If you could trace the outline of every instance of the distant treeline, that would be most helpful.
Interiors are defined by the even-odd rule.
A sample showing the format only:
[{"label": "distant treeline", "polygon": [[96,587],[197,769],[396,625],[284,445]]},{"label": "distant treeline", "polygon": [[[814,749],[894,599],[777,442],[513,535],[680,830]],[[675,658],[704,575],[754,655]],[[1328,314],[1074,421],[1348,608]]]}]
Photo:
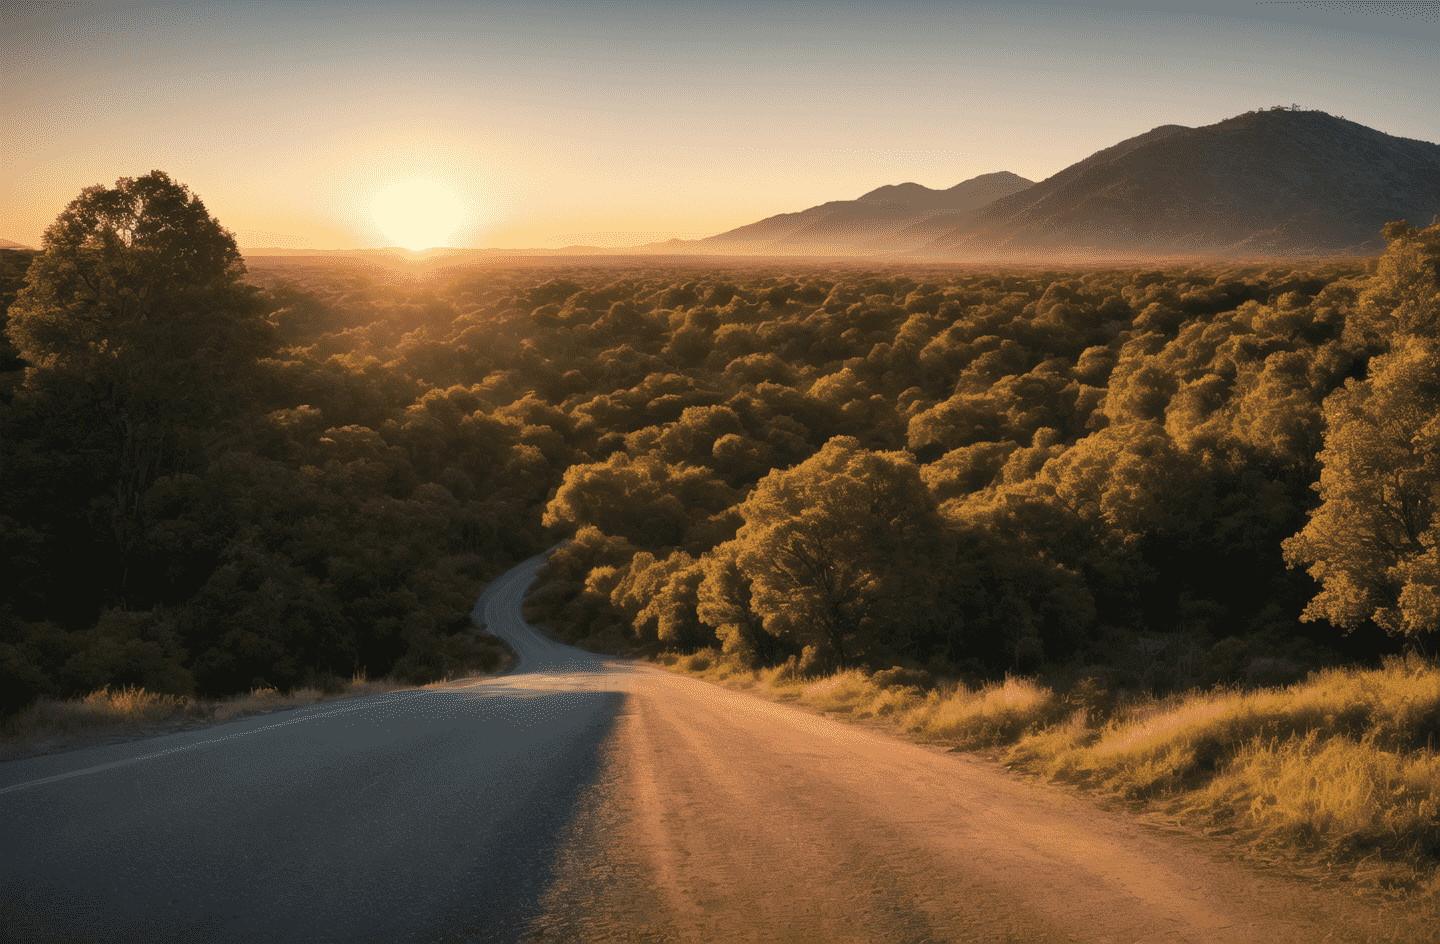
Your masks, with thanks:
[{"label": "distant treeline", "polygon": [[576,537],[544,571],[531,613],[591,645],[725,649],[761,666],[794,657],[807,667],[929,663],[989,675],[1065,662],[1112,665],[1124,680],[1154,688],[1265,676],[1427,644],[1440,622],[1435,508],[1440,477],[1440,228],[1389,227],[1387,255],[1367,263],[1063,272],[831,267],[791,260],[750,268],[668,262],[447,270],[414,282],[342,265],[257,261],[248,273],[221,229],[203,266],[185,245],[150,247],[142,226],[107,244],[93,215],[60,218],[42,253],[0,252],[9,341],[0,358],[0,541],[9,585],[0,614],[0,685],[8,710],[34,698],[133,682],[157,691],[230,694],[263,679],[282,688],[356,670],[434,678],[463,655],[468,610],[483,578],[562,536]]}]

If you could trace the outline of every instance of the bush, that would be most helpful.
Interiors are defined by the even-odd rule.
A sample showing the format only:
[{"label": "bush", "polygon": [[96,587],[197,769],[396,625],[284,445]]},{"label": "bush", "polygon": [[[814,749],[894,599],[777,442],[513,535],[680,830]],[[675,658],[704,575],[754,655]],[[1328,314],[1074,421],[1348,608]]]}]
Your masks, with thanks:
[{"label": "bush", "polygon": [[833,660],[821,652],[817,645],[806,645],[803,650],[795,669],[796,678],[811,679],[821,677],[829,673],[834,667]]},{"label": "bush", "polygon": [[935,679],[929,671],[907,669],[899,666],[895,666],[890,669],[883,670],[875,673],[872,677],[874,684],[882,688],[903,687],[914,687],[926,692],[934,689],[936,685]]},{"label": "bush", "polygon": [[719,654],[711,648],[701,650],[680,660],[683,669],[694,672],[703,672],[709,669],[716,663]]},{"label": "bush", "polygon": [[1280,687],[1293,684],[1304,678],[1306,674],[1305,669],[1289,660],[1281,658],[1263,657],[1252,660],[1245,672],[1245,681],[1248,686],[1256,688],[1267,687]]},{"label": "bush", "polygon": [[40,697],[51,693],[54,687],[47,675],[37,666],[30,662],[20,648],[6,643],[0,643],[0,718],[7,717],[24,709]]},{"label": "bush", "polygon": [[798,671],[798,657],[792,655],[784,662],[768,670],[760,670],[760,680],[771,686],[796,683],[801,680]]},{"label": "bush", "polygon": [[350,684],[344,679],[328,670],[317,671],[311,668],[306,673],[302,688],[317,691],[324,695],[337,695],[347,692]]},{"label": "bush", "polygon": [[105,610],[91,629],[80,636],[80,649],[66,661],[62,671],[67,686],[73,690],[92,691],[112,684],[142,688],[155,692],[177,695],[194,695],[196,681],[183,663],[187,653],[180,645],[174,616],[159,612],[137,612],[118,610]]},{"label": "bush", "polygon": [[448,637],[443,644],[444,677],[453,678],[494,671],[500,661],[503,642],[497,636],[462,633]]},{"label": "bush", "polygon": [[1116,709],[1117,697],[1111,686],[1101,678],[1090,676],[1081,679],[1071,686],[1064,699],[1067,706],[1073,711],[1083,713],[1079,715],[1087,726],[1095,727],[1109,721]]},{"label": "bush", "polygon": [[876,717],[885,717],[902,714],[918,707],[925,702],[925,694],[919,687],[913,686],[885,688],[857,714],[861,716],[872,715]]}]

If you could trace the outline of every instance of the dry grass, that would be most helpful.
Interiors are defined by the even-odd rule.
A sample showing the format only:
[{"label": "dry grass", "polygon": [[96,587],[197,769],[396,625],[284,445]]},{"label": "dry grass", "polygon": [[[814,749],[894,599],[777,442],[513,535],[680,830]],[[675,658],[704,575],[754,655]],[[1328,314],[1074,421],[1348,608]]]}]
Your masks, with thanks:
[{"label": "dry grass", "polygon": [[1414,852],[1440,852],[1440,757],[1428,750],[1400,754],[1376,748],[1371,740],[1357,742],[1343,736],[1321,739],[1315,731],[1284,740],[1254,740],[1243,747],[1224,771],[1188,804],[1213,819],[1238,822],[1238,827],[1260,840],[1308,846],[1324,845],[1348,860],[1379,853],[1393,859]]},{"label": "dry grass", "polygon": [[1258,742],[1278,744],[1309,735],[1318,743],[1338,738],[1366,745],[1369,751],[1407,753],[1428,750],[1440,722],[1440,669],[1414,658],[1388,660],[1382,670],[1328,669],[1295,686],[1254,691],[1218,690],[1131,702],[1093,737],[1076,732],[1069,742],[1052,736],[1045,744],[1020,744],[1009,760],[1045,773],[1077,782],[1093,783],[1135,799],[1203,785],[1238,757],[1245,746]]},{"label": "dry grass", "polygon": [[303,687],[284,693],[274,688],[256,688],[247,693],[220,700],[160,694],[133,687],[113,690],[108,686],[83,697],[69,700],[41,699],[23,711],[0,721],[0,761],[71,750],[102,743],[151,737],[324,702],[444,685],[453,679],[506,672],[518,658],[504,640],[480,629],[445,639],[444,676],[430,683],[435,671],[397,671],[384,679],[370,680],[362,669],[348,681],[324,672],[309,675],[314,687]]},{"label": "dry grass", "polygon": [[259,689],[227,699],[199,699],[153,693],[134,687],[113,690],[108,687],[73,700],[41,700],[0,724],[0,761],[86,746],[101,740],[152,736],[174,730],[185,730],[327,701],[339,700],[413,688],[388,679],[368,680],[362,672],[329,693],[313,688],[298,689],[286,695],[273,688]]},{"label": "dry grass", "polygon": [[860,670],[851,669],[804,685],[800,697],[800,702],[825,710],[840,713],[855,711],[865,705],[879,693],[878,687],[871,682],[868,674]]},{"label": "dry grass", "polygon": [[961,684],[947,691],[930,693],[922,704],[904,713],[899,720],[906,730],[927,739],[942,739],[969,748],[1011,743],[1028,732],[1035,732],[1059,719],[1065,707],[1053,692],[1029,679],[1006,677],[1002,682],[986,684],[974,692]]},{"label": "dry grass", "polygon": [[1440,848],[1440,760],[1432,746],[1440,719],[1440,667],[1413,657],[1387,660],[1382,669],[1329,669],[1293,686],[1252,691],[1220,690],[1133,703],[1097,729],[1072,721],[1015,744],[1005,758],[1013,765],[1131,799],[1159,798],[1183,821],[1234,837],[1260,858],[1297,852],[1374,887],[1436,894]]}]

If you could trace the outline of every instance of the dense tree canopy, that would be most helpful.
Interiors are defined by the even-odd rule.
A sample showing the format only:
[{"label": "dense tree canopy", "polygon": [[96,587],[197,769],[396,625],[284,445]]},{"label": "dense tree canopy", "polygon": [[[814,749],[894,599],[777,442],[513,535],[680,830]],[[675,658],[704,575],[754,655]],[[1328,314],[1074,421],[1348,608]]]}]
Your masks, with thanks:
[{"label": "dense tree canopy", "polygon": [[[589,644],[697,649],[715,644],[755,665],[924,664],[985,675],[1065,663],[1103,663],[1126,685],[1239,681],[1251,663],[1308,665],[1391,650],[1436,629],[1437,262],[1440,228],[1390,227],[1391,250],[1374,262],[1299,265],[1222,262],[1165,269],[996,270],[779,261],[738,269],[733,261],[560,260],[395,272],[314,259],[240,259],[232,240],[188,190],[159,173],[85,191],[55,222],[40,253],[0,252],[7,345],[0,347],[0,546],[12,590],[0,606],[0,687],[8,710],[34,697],[131,682],[164,691],[228,694],[262,680],[285,687],[360,669],[428,680],[463,664],[470,605],[485,577],[565,536],[530,602],[532,617]],[[1135,664],[1157,641],[1212,656],[1201,674],[1166,681]]]},{"label": "dense tree canopy", "polygon": [[253,288],[242,281],[246,270],[232,236],[210,217],[200,199],[159,170],[138,179],[122,178],[114,188],[88,187],[45,232],[42,251],[31,264],[25,284],[9,311],[9,337],[31,370],[27,382],[37,386],[69,382],[84,385],[99,400],[132,417],[134,425],[157,421],[162,411],[193,424],[212,423],[225,412],[220,396],[245,368],[274,351],[275,340]]},{"label": "dense tree canopy", "polygon": [[1353,629],[1369,620],[1393,634],[1416,637],[1440,631],[1440,427],[1440,225],[1421,232],[1402,226],[1387,229],[1392,242],[1360,304],[1361,337],[1366,344],[1378,341],[1389,349],[1370,361],[1366,379],[1353,379],[1324,400],[1325,444],[1317,459],[1323,467],[1317,489],[1323,502],[1303,531],[1284,543],[1288,561],[1305,566],[1322,587],[1304,615]]},{"label": "dense tree canopy", "polygon": [[9,309],[7,333],[27,367],[25,402],[49,425],[49,450],[88,454],[100,479],[122,569],[128,571],[138,544],[141,497],[159,476],[195,470],[207,448],[253,416],[244,409],[254,398],[258,360],[274,352],[276,340],[253,287],[241,281],[246,271],[232,236],[210,217],[199,198],[158,170],[138,179],[122,178],[114,188],[90,187],[69,204],[44,235],[43,250],[30,265],[24,286]]}]

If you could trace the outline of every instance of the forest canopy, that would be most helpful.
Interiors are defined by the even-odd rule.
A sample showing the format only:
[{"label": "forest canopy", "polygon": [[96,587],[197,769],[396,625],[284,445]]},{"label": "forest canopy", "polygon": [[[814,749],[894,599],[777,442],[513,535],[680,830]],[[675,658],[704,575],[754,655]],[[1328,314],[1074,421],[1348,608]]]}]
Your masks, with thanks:
[{"label": "forest canopy", "polygon": [[287,688],[362,669],[428,681],[463,661],[473,599],[487,577],[562,538],[529,610],[571,640],[613,647],[723,648],[754,665],[943,665],[985,675],[1055,664],[1098,664],[1149,687],[1239,680],[1432,643],[1439,624],[1440,227],[1390,226],[1382,259],[1041,271],[710,260],[549,260],[441,270],[422,278],[316,259],[242,260],[231,237],[186,188],[158,172],[84,191],[47,232],[41,252],[0,250],[6,345],[0,348],[0,539],[11,590],[0,606],[0,709],[126,682],[177,694],[231,694],[261,681]]}]

